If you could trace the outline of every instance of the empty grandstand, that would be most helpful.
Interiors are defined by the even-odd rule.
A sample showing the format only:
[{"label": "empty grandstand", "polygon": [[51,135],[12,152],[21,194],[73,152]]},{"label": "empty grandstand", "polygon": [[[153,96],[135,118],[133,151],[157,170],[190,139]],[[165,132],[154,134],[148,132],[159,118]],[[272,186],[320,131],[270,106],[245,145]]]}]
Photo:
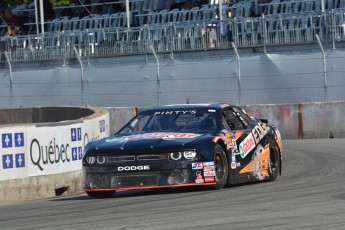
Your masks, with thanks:
[{"label": "empty grandstand", "polygon": [[[5,36],[8,25],[2,25],[3,35],[0,39],[0,107],[60,105],[126,106],[150,106],[161,104],[214,101],[223,101],[239,104],[293,103],[323,101],[345,101],[344,55],[345,0],[266,0],[194,1],[182,3],[154,0],[112,0],[88,3],[78,0],[79,4],[68,6],[53,6],[55,17],[41,25],[35,20],[33,9],[25,9],[28,22],[23,24],[25,35]],[[24,10],[12,9],[13,14]]]},{"label": "empty grandstand", "polygon": [[[129,0],[129,8],[126,12],[125,1],[106,1],[89,5],[59,6],[54,7],[56,18],[45,22],[45,31],[38,33],[37,24],[32,19],[24,24],[27,34],[15,36],[4,36],[8,26],[4,23],[0,27],[1,34],[0,45],[1,54],[0,62],[7,62],[6,57],[12,62],[50,60],[76,58],[78,54],[82,57],[98,57],[128,55],[144,54],[150,50],[152,45],[156,52],[174,52],[194,50],[206,50],[211,48],[222,49],[230,49],[232,41],[237,47],[263,47],[279,45],[290,45],[316,43],[318,38],[314,35],[318,34],[321,42],[336,42],[344,40],[345,20],[345,0],[274,0],[269,2],[260,0],[232,1],[226,1],[222,4],[196,4],[200,1],[192,1],[189,5],[171,9],[166,8],[160,10],[159,0]],[[75,8],[87,11],[88,15],[81,17],[81,13]],[[64,13],[67,9],[74,10],[73,14]],[[122,4],[120,8],[114,5]],[[214,47],[209,44],[215,42]],[[31,9],[29,16],[33,14]],[[120,10],[116,13],[114,9]]]}]

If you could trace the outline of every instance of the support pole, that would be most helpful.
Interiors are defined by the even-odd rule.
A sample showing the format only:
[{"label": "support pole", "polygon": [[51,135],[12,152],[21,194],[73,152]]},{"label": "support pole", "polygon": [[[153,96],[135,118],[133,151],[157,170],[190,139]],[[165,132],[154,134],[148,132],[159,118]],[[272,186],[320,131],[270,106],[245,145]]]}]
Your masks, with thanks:
[{"label": "support pole", "polygon": [[12,107],[13,91],[13,87],[12,76],[13,78],[12,73],[12,67],[7,51],[4,51],[4,52],[6,59],[9,69],[10,85],[10,104]]},{"label": "support pole", "polygon": [[40,0],[40,16],[41,30],[41,34],[44,34],[45,33],[44,28],[44,22],[45,24],[44,19],[44,5],[43,0]]},{"label": "support pole", "polygon": [[323,47],[323,46],[317,33],[316,36],[315,34],[318,43],[322,52],[323,56],[323,72],[324,84],[324,88],[325,102],[328,102],[328,91],[327,74],[326,57]]},{"label": "support pole", "polygon": [[127,24],[127,28],[130,28],[130,13],[129,4],[129,0],[126,0],[126,14]]},{"label": "support pole", "polygon": [[153,53],[157,63],[157,102],[159,107],[160,105],[160,92],[161,94],[160,89],[160,64],[158,58],[154,49],[152,45],[151,44],[151,49]]},{"label": "support pole", "polygon": [[81,97],[82,105],[84,105],[84,69],[82,61],[77,49],[75,48],[77,47],[73,47],[73,49],[75,53],[80,64],[81,72],[81,95],[82,93]]},{"label": "support pole", "polygon": [[240,57],[236,46],[233,41],[232,43],[231,41],[231,44],[234,50],[237,57],[237,64],[238,80],[238,105],[241,105],[241,71],[240,60],[241,62]]}]

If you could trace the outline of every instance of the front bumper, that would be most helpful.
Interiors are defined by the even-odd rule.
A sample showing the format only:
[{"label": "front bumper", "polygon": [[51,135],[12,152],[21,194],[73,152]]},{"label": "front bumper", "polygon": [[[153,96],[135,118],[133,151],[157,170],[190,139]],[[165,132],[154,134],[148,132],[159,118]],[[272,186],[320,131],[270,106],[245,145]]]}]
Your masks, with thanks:
[{"label": "front bumper", "polygon": [[[121,166],[94,167],[96,166],[88,167],[83,166],[84,182],[84,191],[124,190],[130,190],[150,188],[171,187],[189,186],[208,185],[215,185],[214,169],[213,162],[187,162],[189,163],[180,164],[150,165],[149,170],[141,171],[133,171],[119,172],[118,169]],[[135,165],[131,168],[136,169],[140,167]]]}]

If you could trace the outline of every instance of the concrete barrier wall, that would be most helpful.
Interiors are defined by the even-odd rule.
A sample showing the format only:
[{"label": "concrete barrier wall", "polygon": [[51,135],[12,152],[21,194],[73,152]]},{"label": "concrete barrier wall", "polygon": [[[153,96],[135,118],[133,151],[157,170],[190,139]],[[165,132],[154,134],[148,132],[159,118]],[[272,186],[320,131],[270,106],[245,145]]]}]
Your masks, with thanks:
[{"label": "concrete barrier wall", "polygon": [[271,123],[276,125],[282,134],[283,139],[292,139],[303,138],[307,139],[316,138],[341,138],[345,137],[345,102],[330,102],[326,103],[309,103],[297,104],[275,105],[249,105],[244,107],[249,114],[261,118],[267,118]]},{"label": "concrete barrier wall", "polygon": [[[94,140],[109,136],[109,113],[106,109],[78,107],[77,108],[55,107],[48,107],[50,108],[28,109],[16,109],[16,111],[6,111],[6,115],[13,115],[23,113],[22,115],[17,115],[15,120],[17,124],[0,125],[0,136],[1,140],[0,157],[0,201],[10,201],[32,199],[43,197],[51,197],[62,194],[66,192],[72,193],[77,191],[81,191],[82,181],[82,161],[83,149],[88,142]],[[33,118],[41,123],[27,123]],[[56,122],[51,122],[51,120],[56,120]]]},{"label": "concrete barrier wall", "polygon": [[[283,139],[312,138],[338,138],[345,137],[345,102],[330,102],[326,103],[314,103],[292,104],[280,104],[258,105],[247,105],[243,106],[249,115],[267,119],[279,129],[282,135]],[[110,115],[110,130],[114,133],[133,117],[137,112],[146,108],[130,108],[107,108]]]}]

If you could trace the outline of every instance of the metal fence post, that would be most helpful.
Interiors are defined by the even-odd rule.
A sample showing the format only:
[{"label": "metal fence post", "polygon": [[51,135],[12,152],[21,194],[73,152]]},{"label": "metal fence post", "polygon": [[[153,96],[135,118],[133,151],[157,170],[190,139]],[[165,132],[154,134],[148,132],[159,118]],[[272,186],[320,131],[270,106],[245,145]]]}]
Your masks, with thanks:
[{"label": "metal fence post", "polygon": [[6,59],[9,69],[10,83],[10,104],[12,108],[13,91],[12,73],[12,67],[9,56],[8,55],[7,51],[4,51],[4,52]]},{"label": "metal fence post", "polygon": [[160,89],[160,65],[159,60],[154,49],[152,45],[151,44],[151,49],[156,60],[157,64],[157,102],[159,107],[160,105],[160,92],[161,94]]},{"label": "metal fence post", "polygon": [[81,94],[82,106],[84,103],[84,80],[83,82],[84,76],[84,69],[82,61],[77,49],[75,48],[77,47],[73,47],[73,49],[76,54],[78,60],[80,64],[81,72],[81,92],[82,96]]},{"label": "metal fence post", "polygon": [[315,35],[321,50],[323,55],[323,69],[324,85],[324,90],[325,98],[325,102],[328,102],[328,91],[327,87],[328,89],[327,78],[327,73],[326,58],[324,50],[322,44],[318,35],[317,33],[316,35]]},{"label": "metal fence post", "polygon": [[238,80],[238,105],[241,105],[241,74],[240,57],[236,46],[233,41],[232,43],[231,41],[231,44],[236,54],[237,58],[237,64]]}]

